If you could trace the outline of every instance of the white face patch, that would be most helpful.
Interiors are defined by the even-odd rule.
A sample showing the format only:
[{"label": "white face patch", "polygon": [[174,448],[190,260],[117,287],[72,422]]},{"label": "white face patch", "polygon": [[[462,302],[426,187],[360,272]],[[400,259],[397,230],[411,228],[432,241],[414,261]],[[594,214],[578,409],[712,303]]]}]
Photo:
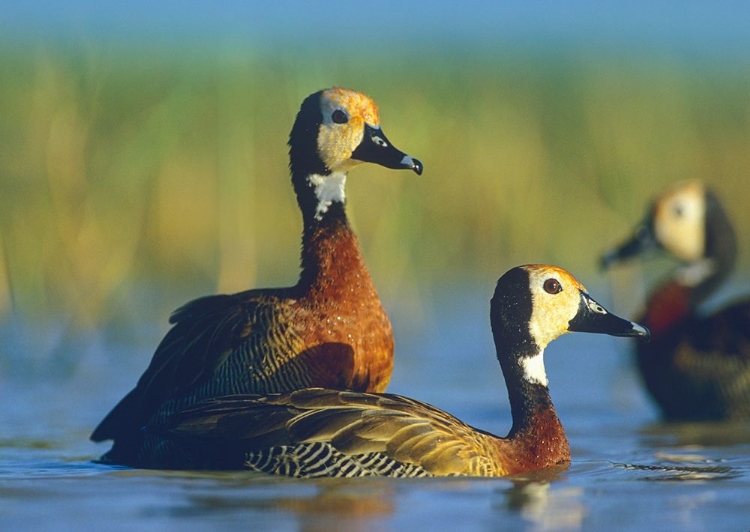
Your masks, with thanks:
[{"label": "white face patch", "polygon": [[[532,302],[532,314],[528,324],[528,330],[531,337],[540,349],[544,349],[551,341],[568,332],[568,325],[578,312],[581,300],[581,292],[586,289],[568,273],[558,268],[540,265],[533,265],[526,269],[529,273]],[[549,281],[555,281],[559,285],[557,290],[549,291]]]},{"label": "white face patch", "polygon": [[345,191],[346,173],[333,173],[327,176],[323,176],[318,174],[312,174],[308,176],[308,180],[314,188],[318,203],[316,210],[315,219],[320,220],[327,211],[333,202],[345,203]]},{"label": "white face patch", "polygon": [[530,382],[540,384],[544,386],[548,386],[548,381],[544,364],[543,357],[544,350],[540,350],[538,354],[531,357],[524,357],[519,360],[525,377]]},{"label": "white face patch", "polygon": [[679,259],[688,262],[699,260],[705,254],[705,196],[703,188],[697,184],[692,182],[685,186],[679,188],[665,196],[657,203],[654,228],[657,240],[671,253]]}]

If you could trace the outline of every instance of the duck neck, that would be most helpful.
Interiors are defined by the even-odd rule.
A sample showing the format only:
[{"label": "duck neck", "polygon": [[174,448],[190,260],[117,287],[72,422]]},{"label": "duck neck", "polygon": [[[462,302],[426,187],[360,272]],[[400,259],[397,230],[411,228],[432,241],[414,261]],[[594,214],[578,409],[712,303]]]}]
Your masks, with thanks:
[{"label": "duck neck", "polygon": [[[334,285],[350,286],[351,291],[364,284],[370,285],[371,281],[362,256],[357,239],[346,217],[344,189],[346,174],[313,174],[302,176],[292,176],[303,220],[303,227],[301,263],[302,271],[298,286],[307,289],[314,286],[326,286],[329,292]],[[353,274],[357,279],[350,279]]]},{"label": "duck neck", "polygon": [[675,282],[683,286],[690,295],[690,303],[693,307],[698,305],[715,291],[726,279],[735,265],[737,255],[736,238],[731,222],[715,196],[709,190],[706,194],[705,249],[704,256],[699,260],[680,268],[674,278]]},{"label": "duck neck", "polygon": [[530,350],[528,355],[522,357],[514,356],[504,356],[500,358],[510,402],[513,424],[511,435],[533,431],[544,421],[545,428],[553,428],[564,435],[563,429],[555,410],[550,395],[543,363],[543,350]]},{"label": "duck neck", "polygon": [[550,467],[570,462],[570,449],[567,437],[551,400],[542,361],[543,352],[540,350],[529,357],[502,357],[501,363],[510,401],[513,424],[507,438],[521,452],[522,460],[532,462],[536,468]]},{"label": "duck neck", "polygon": [[[699,260],[681,267],[651,292],[647,300],[645,313],[640,320],[650,329],[654,342],[650,345],[639,344],[639,350],[654,351],[655,342],[661,336],[679,326],[683,326],[695,313],[698,306],[705,300],[724,282],[734,265],[735,257],[735,250],[721,245],[717,248],[710,249],[711,253]],[[666,355],[671,352],[668,350],[657,350]]]},{"label": "duck neck", "polygon": [[[533,313],[533,302],[529,288],[529,275],[527,271],[517,268],[505,274],[502,287],[500,281],[490,304],[490,318],[497,355],[506,384],[511,408],[513,424],[507,438],[503,439],[504,445],[513,449],[516,463],[532,464],[535,469],[570,462],[570,451],[568,441],[549,394],[548,383],[543,361],[544,345],[540,345],[534,338],[529,326]],[[526,292],[509,289],[526,287]]]},{"label": "duck neck", "polygon": [[648,327],[652,335],[652,342],[647,345],[638,342],[638,351],[654,351],[666,357],[671,354],[671,350],[659,349],[652,349],[665,334],[667,338],[671,337],[668,333],[681,324],[685,323],[687,318],[692,315],[695,305],[693,296],[696,288],[687,286],[675,279],[670,279],[659,286],[649,297],[647,301],[645,312],[638,320]]}]

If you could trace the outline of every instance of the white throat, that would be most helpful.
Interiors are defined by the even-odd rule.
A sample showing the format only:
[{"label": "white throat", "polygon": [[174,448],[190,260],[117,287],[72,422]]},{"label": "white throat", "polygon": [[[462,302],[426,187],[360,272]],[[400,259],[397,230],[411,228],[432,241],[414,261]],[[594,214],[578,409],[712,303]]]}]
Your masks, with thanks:
[{"label": "white throat", "polygon": [[531,357],[525,357],[520,360],[521,367],[524,375],[527,381],[540,384],[544,386],[548,386],[548,382],[543,357],[544,351],[542,348],[539,353]]},{"label": "white throat", "polygon": [[316,208],[315,219],[320,220],[327,211],[333,202],[345,203],[345,185],[347,173],[333,173],[326,176],[315,174],[308,175],[308,180],[313,187],[318,200],[318,204]]},{"label": "white throat", "polygon": [[709,258],[705,258],[697,262],[692,263],[679,269],[676,273],[676,277],[680,283],[689,287],[696,287],[710,276],[716,272],[717,267],[715,259]]}]

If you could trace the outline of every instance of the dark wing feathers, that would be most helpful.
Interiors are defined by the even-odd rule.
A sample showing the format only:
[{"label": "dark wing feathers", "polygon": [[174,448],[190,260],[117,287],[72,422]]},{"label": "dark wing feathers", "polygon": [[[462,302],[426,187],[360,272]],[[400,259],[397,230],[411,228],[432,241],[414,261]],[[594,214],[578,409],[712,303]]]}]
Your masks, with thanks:
[{"label": "dark wing feathers", "polygon": [[285,446],[293,453],[296,446],[302,448],[314,443],[329,443],[336,451],[348,456],[378,453],[390,460],[411,464],[442,474],[466,474],[469,462],[486,451],[481,447],[487,436],[446,413],[424,403],[394,395],[359,393],[319,389],[306,389],[288,393],[263,396],[241,395],[217,398],[176,413],[146,430],[187,444],[194,439],[217,438],[228,448],[241,449],[245,452],[264,451]]},{"label": "dark wing feathers", "polygon": [[253,317],[260,303],[256,299],[243,297],[243,294],[209,296],[192,301],[174,312],[170,320],[174,325],[159,345],[148,367],[133,390],[120,401],[94,431],[90,438],[95,441],[114,439],[137,432],[165,400],[190,387],[197,385],[207,378],[252,331]]},{"label": "dark wing feathers", "polygon": [[173,314],[169,321],[174,325],[159,345],[148,368],[139,381],[137,387],[144,389],[144,395],[155,394],[171,395],[176,390],[190,386],[213,372],[247,333],[248,324],[254,306],[251,301],[249,306],[236,296],[221,295],[205,297],[187,304]]}]

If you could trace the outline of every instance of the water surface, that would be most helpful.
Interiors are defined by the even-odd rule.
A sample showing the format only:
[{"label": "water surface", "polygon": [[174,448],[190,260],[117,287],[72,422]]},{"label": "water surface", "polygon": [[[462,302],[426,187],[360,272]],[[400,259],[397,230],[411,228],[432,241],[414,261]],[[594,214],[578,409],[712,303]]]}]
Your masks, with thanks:
[{"label": "water surface", "polygon": [[[569,335],[549,346],[546,357],[553,398],[571,441],[573,463],[568,470],[539,473],[513,479],[432,479],[410,480],[372,479],[305,481],[272,478],[246,473],[203,473],[147,471],[99,465],[92,461],[108,447],[87,441],[92,429],[114,403],[136,382],[162,332],[149,325],[135,340],[104,334],[69,338],[57,349],[25,366],[19,359],[0,376],[0,515],[4,530],[203,530],[225,528],[289,530],[402,530],[410,528],[464,530],[598,530],[602,529],[743,530],[749,526],[748,501],[750,490],[750,425],[661,425],[631,368],[627,340],[583,334]],[[439,300],[427,306],[425,326],[405,330],[395,308],[398,356],[391,390],[435,403],[473,425],[504,435],[511,424],[506,393],[492,349],[487,316],[488,298],[477,294],[459,307]],[[37,328],[16,323],[7,337],[38,345]]]}]

